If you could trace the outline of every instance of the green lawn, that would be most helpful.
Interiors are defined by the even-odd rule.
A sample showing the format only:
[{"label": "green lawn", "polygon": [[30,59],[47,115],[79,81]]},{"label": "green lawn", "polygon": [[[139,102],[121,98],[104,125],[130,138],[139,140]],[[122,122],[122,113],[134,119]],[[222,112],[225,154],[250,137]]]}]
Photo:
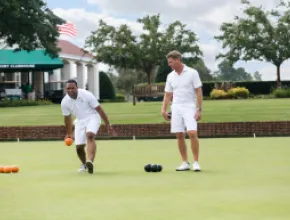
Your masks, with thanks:
[{"label": "green lawn", "polygon": [[[94,220],[98,219],[119,220],[166,220],[189,219],[216,220],[288,220],[290,215],[290,177],[289,172],[290,138],[242,138],[238,139],[201,139],[201,155],[200,162],[203,172],[195,173],[191,171],[183,172],[176,172],[175,168],[180,162],[175,140],[99,141],[97,158],[95,164],[95,174],[91,175],[84,173],[80,174],[76,172],[79,162],[76,156],[74,147],[67,147],[61,142],[38,142],[0,143],[0,164],[4,165],[19,164],[21,173],[13,174],[0,174],[0,219],[7,220]],[[147,163],[161,163],[164,168],[163,172],[157,173],[144,173],[143,166]]]},{"label": "green lawn", "polygon": [[[204,101],[203,110],[203,118],[202,122],[245,121],[290,120],[290,99],[251,99],[249,100],[224,100],[214,101],[210,100]],[[0,108],[0,126],[36,125],[63,125],[63,119],[61,115],[60,105],[53,105],[51,106],[19,107],[11,108]],[[162,123],[164,121],[160,113],[162,102],[145,102],[143,103],[139,103],[135,106],[130,103],[106,103],[102,104],[110,119],[112,124],[145,123]]]}]

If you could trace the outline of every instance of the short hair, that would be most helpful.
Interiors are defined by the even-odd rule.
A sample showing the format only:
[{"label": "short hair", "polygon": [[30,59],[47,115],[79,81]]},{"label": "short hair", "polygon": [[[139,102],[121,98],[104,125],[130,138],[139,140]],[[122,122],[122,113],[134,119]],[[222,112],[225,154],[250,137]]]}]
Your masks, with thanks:
[{"label": "short hair", "polygon": [[77,83],[76,80],[72,79],[70,79],[66,81],[66,84],[70,83],[74,83],[77,87]]},{"label": "short hair", "polygon": [[168,60],[168,58],[179,59],[181,60],[182,59],[182,55],[179,51],[175,50],[174,50],[170,52],[169,52],[166,57]]}]

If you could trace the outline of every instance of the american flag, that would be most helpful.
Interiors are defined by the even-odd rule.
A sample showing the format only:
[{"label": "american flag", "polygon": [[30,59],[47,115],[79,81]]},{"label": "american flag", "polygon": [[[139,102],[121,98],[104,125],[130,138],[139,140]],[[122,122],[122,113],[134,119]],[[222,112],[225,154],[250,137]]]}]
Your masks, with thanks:
[{"label": "american flag", "polygon": [[71,35],[69,36],[76,37],[77,33],[77,30],[74,24],[70,23],[64,23],[66,24],[58,25],[57,26],[58,30],[60,34]]}]

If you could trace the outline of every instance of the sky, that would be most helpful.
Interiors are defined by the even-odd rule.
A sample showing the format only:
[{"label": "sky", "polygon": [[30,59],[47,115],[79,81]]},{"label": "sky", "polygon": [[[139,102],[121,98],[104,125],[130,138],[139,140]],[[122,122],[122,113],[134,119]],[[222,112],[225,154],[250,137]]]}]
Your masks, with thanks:
[{"label": "sky", "polygon": [[[86,38],[90,35],[91,31],[96,30],[99,20],[102,19],[111,25],[117,26],[121,24],[128,24],[132,29],[134,33],[138,34],[142,31],[142,27],[135,20],[149,14],[150,15],[160,14],[162,24],[166,25],[178,20],[180,21],[197,34],[198,38],[198,43],[203,53],[203,58],[207,67],[213,72],[217,70],[217,66],[222,61],[215,58],[221,50],[221,42],[218,42],[213,38],[220,33],[219,28],[223,22],[228,22],[234,19],[234,15],[241,15],[242,11],[241,0],[145,0],[72,0],[68,1],[52,0],[46,0],[47,6],[54,11],[55,14],[66,20],[75,24],[78,31],[77,37],[73,38],[61,36],[62,39],[66,39],[79,46],[83,47]],[[248,72],[253,73],[258,70],[262,75],[262,80],[276,80],[276,67],[270,63],[258,61],[252,61],[248,62],[240,61],[234,67],[244,67]],[[251,0],[251,3],[257,6],[262,5],[265,9],[269,9],[273,8],[279,4],[280,0]],[[290,80],[290,61],[285,61],[281,67],[281,80]],[[106,69],[106,65],[100,65],[101,71]]]}]

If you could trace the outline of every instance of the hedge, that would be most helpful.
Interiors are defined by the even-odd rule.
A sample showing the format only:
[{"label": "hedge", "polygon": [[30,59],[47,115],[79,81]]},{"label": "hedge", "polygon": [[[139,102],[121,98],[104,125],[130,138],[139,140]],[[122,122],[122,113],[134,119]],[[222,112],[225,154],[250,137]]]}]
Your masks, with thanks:
[{"label": "hedge", "polygon": [[113,85],[109,77],[106,73],[101,71],[100,74],[100,99],[115,99],[116,97],[115,90]]},{"label": "hedge", "polygon": [[3,99],[5,100],[0,101],[0,107],[13,107],[30,106],[34,106],[45,105],[49,105],[54,104],[49,100],[28,100],[24,99],[18,100],[13,100]]},{"label": "hedge", "polygon": [[[265,95],[270,94],[275,90],[277,86],[277,82],[275,81],[245,81],[243,82],[232,82],[234,85],[234,87],[243,87],[247,88],[252,95]],[[210,96],[211,91],[215,88],[215,84],[218,83],[223,83],[221,82],[203,82],[203,95],[206,96]],[[290,81],[281,81],[282,85],[283,86],[290,87]],[[141,87],[149,84],[146,84],[142,83],[135,86],[136,88]],[[164,81],[163,83],[157,83],[153,85],[164,86],[166,86],[165,85]]]}]

